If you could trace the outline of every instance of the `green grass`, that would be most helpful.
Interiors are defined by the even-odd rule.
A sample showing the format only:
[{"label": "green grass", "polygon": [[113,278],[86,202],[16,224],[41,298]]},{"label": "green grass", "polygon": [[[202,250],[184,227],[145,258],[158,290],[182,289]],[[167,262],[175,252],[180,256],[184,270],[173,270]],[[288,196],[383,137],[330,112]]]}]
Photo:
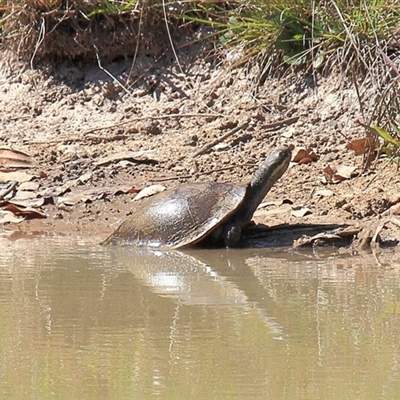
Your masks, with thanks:
[{"label": "green grass", "polygon": [[250,2],[242,1],[232,3],[229,10],[212,5],[201,3],[201,7],[187,12],[187,18],[204,24],[208,24],[218,28],[220,42],[229,46],[238,46],[245,50],[243,59],[248,59],[263,52],[289,65],[302,65],[308,68],[316,68],[331,67],[339,64],[346,69],[353,61],[367,69],[374,64],[377,49],[385,49],[396,35],[399,28],[400,4],[399,0],[385,1],[381,0],[359,1],[338,0],[334,1],[290,0],[254,0]]}]

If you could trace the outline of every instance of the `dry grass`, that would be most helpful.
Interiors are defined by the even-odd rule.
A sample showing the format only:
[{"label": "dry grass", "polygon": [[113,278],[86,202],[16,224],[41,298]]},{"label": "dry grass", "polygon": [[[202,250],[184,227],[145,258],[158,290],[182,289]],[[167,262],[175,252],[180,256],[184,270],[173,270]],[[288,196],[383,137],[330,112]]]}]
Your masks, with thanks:
[{"label": "dry grass", "polygon": [[142,48],[146,48],[149,53],[159,51],[156,44],[165,39],[165,23],[153,7],[148,5],[146,0],[141,2],[123,1],[96,1],[78,0],[73,2],[57,0],[43,0],[9,1],[0,2],[2,13],[0,21],[1,35],[3,47],[12,48],[22,59],[30,60],[31,64],[44,59],[79,59],[94,62],[100,57],[103,61],[107,62],[119,57],[129,57]]}]

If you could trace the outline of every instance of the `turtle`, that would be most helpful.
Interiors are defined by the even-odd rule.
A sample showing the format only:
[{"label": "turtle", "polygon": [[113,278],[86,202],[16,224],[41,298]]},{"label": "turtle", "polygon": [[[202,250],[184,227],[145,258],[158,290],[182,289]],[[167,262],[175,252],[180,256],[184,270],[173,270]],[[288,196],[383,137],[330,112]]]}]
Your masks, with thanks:
[{"label": "turtle", "polygon": [[287,147],[275,151],[264,160],[254,175],[250,183],[246,185],[237,185],[214,182],[193,183],[183,184],[173,189],[169,189],[143,201],[125,221],[105,240],[102,244],[122,244],[155,248],[165,248],[174,249],[200,245],[211,247],[237,247],[240,243],[242,231],[249,224],[256,209],[267,193],[288,168],[291,158],[291,147]]}]

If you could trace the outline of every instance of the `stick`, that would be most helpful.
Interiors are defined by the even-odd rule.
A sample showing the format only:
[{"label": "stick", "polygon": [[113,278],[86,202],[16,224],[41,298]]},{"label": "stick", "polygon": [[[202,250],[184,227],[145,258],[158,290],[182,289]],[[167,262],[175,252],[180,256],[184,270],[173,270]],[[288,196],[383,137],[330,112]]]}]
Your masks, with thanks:
[{"label": "stick", "polygon": [[207,152],[213,147],[227,138],[234,134],[240,130],[244,129],[248,126],[249,122],[249,119],[242,124],[237,126],[220,137],[209,143],[204,146],[193,155],[193,157],[196,157]]},{"label": "stick", "polygon": [[128,120],[119,122],[111,125],[95,127],[83,132],[83,135],[86,135],[95,131],[100,130],[112,128],[116,127],[133,122],[138,121],[150,119],[157,120],[161,119],[174,118],[198,117],[212,117],[217,118],[223,115],[215,114],[190,113],[187,114],[169,114],[157,116],[145,115],[147,116],[135,117],[131,118]]},{"label": "stick", "polygon": [[196,178],[203,176],[211,175],[212,173],[216,173],[228,170],[231,170],[239,167],[243,167],[248,165],[250,164],[243,164],[241,165],[236,165],[220,168],[215,170],[205,171],[205,172],[188,175],[177,176],[161,178],[156,178],[152,179],[152,181],[157,182],[162,182],[174,180],[185,179],[190,179],[196,176]]},{"label": "stick", "polygon": [[[220,137],[216,139],[212,142],[205,145],[192,156],[197,158],[197,156],[205,153],[217,144],[221,142],[238,131],[247,127],[249,123],[248,120],[241,125],[234,128],[230,131]],[[299,118],[298,116],[294,116],[287,119],[275,122],[268,124],[264,127],[265,130],[269,130],[291,124],[297,122]]]},{"label": "stick", "polygon": [[299,116],[296,116],[288,118],[287,119],[275,122],[268,124],[263,128],[266,130],[268,130],[281,127],[285,125],[289,125],[298,121],[300,117]]},{"label": "stick", "polygon": [[[133,122],[151,119],[156,120],[171,118],[187,118],[191,117],[214,118],[218,118],[223,117],[223,115],[217,114],[187,113],[189,114],[170,114],[155,116],[149,115],[138,117],[133,117],[128,120],[104,126],[100,126],[88,129],[81,134],[83,136],[77,136],[68,138],[64,138],[59,140],[43,141],[30,142],[30,144],[51,144],[83,141],[86,139],[92,139],[93,137],[86,138],[85,136],[96,131],[118,127],[122,125],[127,124]],[[117,140],[114,135],[110,140]],[[108,140],[108,138],[104,136],[103,140]]]}]

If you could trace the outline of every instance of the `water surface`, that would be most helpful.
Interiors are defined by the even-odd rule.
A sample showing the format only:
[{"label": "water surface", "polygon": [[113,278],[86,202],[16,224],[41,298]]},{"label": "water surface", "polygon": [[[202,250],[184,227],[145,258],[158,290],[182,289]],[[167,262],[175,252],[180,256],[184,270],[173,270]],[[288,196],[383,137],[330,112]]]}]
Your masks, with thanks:
[{"label": "water surface", "polygon": [[23,237],[1,236],[0,241],[0,398],[9,399],[337,399],[398,399],[400,387],[400,262],[395,254],[348,256],[332,253],[326,256],[288,252],[280,253],[265,249],[177,252],[147,252],[126,248],[100,247],[98,238]]}]

